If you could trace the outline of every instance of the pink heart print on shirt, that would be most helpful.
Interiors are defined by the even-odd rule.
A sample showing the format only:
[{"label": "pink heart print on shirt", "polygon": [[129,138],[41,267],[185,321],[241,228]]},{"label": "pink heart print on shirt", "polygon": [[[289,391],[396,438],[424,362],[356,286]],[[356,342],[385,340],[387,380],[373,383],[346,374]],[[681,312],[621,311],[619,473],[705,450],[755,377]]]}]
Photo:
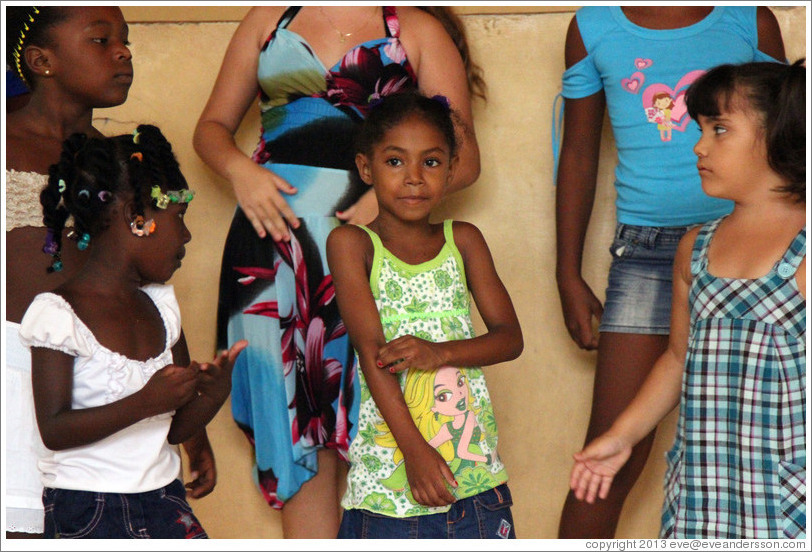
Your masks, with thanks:
[{"label": "pink heart print on shirt", "polygon": [[644,109],[652,106],[652,99],[656,94],[664,92],[670,95],[674,102],[674,106],[671,111],[672,130],[684,131],[690,119],[685,102],[685,94],[689,86],[699,77],[706,72],[703,70],[694,70],[683,76],[677,83],[676,87],[673,89],[662,83],[657,83],[649,85],[644,91],[642,97],[642,101]]},{"label": "pink heart print on shirt", "polygon": [[647,58],[636,58],[634,64],[636,69],[640,70],[644,70],[652,65],[652,60]]},{"label": "pink heart print on shirt", "polygon": [[634,94],[638,93],[645,81],[645,75],[639,71],[632,74],[629,78],[625,78],[621,80],[621,85],[625,90]]}]

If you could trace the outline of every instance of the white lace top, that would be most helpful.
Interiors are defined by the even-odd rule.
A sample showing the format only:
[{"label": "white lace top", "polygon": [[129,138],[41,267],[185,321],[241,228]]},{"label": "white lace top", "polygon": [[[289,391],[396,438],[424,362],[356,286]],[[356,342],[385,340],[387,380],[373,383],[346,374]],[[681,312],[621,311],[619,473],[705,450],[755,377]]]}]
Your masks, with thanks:
[{"label": "white lace top", "polygon": [[43,220],[42,206],[39,199],[41,190],[47,185],[48,176],[32,172],[21,172],[13,170],[6,170],[6,213],[7,231],[20,227],[30,226],[35,227],[43,227]]},{"label": "white lace top", "polygon": [[[152,284],[141,288],[155,304],[163,320],[165,329],[165,347],[160,355],[144,362],[132,360],[101,345],[63,297],[52,293],[43,293],[36,296],[21,322],[20,339],[25,346],[54,349],[75,357],[72,400],[74,410],[109,404],[140,390],[155,372],[172,362],[172,348],[179,338],[181,329],[180,310],[171,285]],[[168,443],[167,436],[174,411],[142,420],[104,439],[87,445],[60,451],[45,450],[38,463],[44,487],[119,493],[147,492],[165,486],[179,475],[180,459],[176,448]]]}]

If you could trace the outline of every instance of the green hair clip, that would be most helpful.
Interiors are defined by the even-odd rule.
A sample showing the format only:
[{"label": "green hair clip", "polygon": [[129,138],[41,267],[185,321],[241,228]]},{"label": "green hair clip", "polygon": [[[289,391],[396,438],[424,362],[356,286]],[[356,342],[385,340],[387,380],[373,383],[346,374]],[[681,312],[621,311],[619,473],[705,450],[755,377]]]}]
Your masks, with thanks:
[{"label": "green hair clip", "polygon": [[154,200],[157,208],[164,209],[171,203],[175,204],[180,203],[189,203],[194,197],[194,191],[188,189],[170,190],[163,192],[158,185],[152,185],[150,197]]}]

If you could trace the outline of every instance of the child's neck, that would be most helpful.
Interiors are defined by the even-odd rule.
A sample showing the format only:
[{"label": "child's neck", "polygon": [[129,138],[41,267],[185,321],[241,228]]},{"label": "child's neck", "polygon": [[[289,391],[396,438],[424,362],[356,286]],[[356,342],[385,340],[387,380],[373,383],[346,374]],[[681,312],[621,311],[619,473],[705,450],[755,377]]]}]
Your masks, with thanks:
[{"label": "child's neck", "polygon": [[384,247],[401,260],[409,264],[420,264],[435,258],[442,248],[445,242],[443,230],[443,224],[431,224],[428,219],[412,223],[381,214],[368,226],[379,236]]},{"label": "child's neck", "polygon": [[676,29],[690,26],[697,23],[706,17],[713,10],[713,6],[680,6],[658,7],[636,6],[622,6],[622,10],[625,16],[634,24],[647,29],[658,30]]}]

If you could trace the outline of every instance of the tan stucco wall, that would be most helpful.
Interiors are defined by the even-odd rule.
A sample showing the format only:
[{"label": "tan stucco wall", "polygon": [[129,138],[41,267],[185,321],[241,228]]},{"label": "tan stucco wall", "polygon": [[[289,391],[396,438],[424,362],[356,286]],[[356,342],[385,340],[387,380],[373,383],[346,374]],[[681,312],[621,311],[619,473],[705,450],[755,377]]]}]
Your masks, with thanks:
[{"label": "tan stucco wall", "polygon": [[[497,267],[515,303],[525,336],[525,351],[517,361],[486,369],[500,428],[500,451],[510,472],[515,504],[513,513],[520,538],[554,538],[567,487],[571,454],[581,446],[588,418],[595,354],[578,351],[564,329],[554,278],[554,195],[550,138],[552,102],[560,87],[565,32],[573,7],[558,10],[484,14],[476,9],[461,10],[474,56],[484,68],[489,87],[489,102],[475,104],[476,127],[482,154],[482,174],[476,185],[446,200],[440,214],[471,221],[480,227],[492,250]],[[192,130],[206,101],[226,47],[236,25],[233,11],[245,8],[188,7],[162,18],[162,8],[127,8],[136,76],[126,105],[98,112],[97,127],[107,134],[130,132],[138,121],[159,124],[173,144],[187,178],[198,194],[186,218],[193,236],[183,268],[174,277],[192,356],[201,360],[212,354],[220,257],[235,203],[232,191],[202,164],[191,147]],[[212,538],[281,538],[280,514],[266,506],[250,479],[250,446],[232,421],[228,402],[208,428],[219,466],[219,483],[213,494],[192,504]],[[628,500],[618,533],[619,537],[655,537],[659,524],[663,456],[674,434],[674,414],[664,423],[647,469]],[[602,294],[609,262],[607,250],[614,223],[612,176],[614,153],[609,129],[604,140],[599,189],[585,253],[584,271],[597,293]],[[789,59],[806,55],[806,7],[798,6],[774,9],[781,25]],[[254,109],[239,129],[238,143],[250,153],[258,135],[258,115]],[[205,20],[210,9],[213,20],[178,24],[175,20]]]}]

